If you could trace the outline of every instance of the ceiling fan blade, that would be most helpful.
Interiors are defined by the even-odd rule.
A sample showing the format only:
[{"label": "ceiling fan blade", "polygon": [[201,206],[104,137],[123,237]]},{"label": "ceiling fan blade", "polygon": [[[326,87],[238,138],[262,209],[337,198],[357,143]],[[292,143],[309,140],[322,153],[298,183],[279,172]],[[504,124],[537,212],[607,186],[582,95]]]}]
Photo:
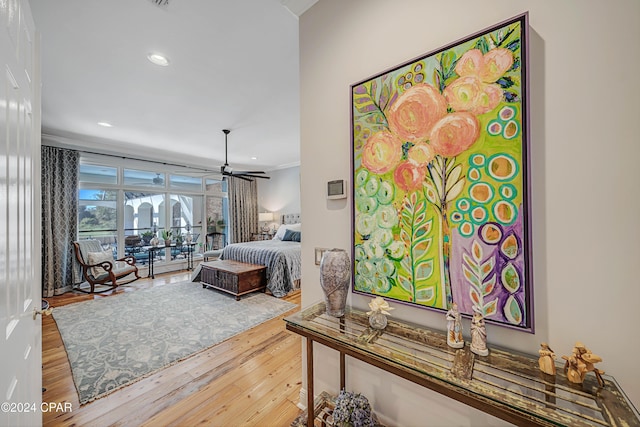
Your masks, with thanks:
[{"label": "ceiling fan blade", "polygon": [[248,177],[266,179],[270,179],[270,177],[261,175],[255,175],[248,173],[233,173],[232,176],[241,177]]},{"label": "ceiling fan blade", "polygon": [[221,175],[220,171],[216,171],[212,170],[210,171],[194,171],[190,172],[180,171],[175,171],[173,172],[174,174],[190,176],[202,176],[217,175]]},{"label": "ceiling fan blade", "polygon": [[264,174],[267,172],[261,171],[233,171],[233,173],[238,174]]}]

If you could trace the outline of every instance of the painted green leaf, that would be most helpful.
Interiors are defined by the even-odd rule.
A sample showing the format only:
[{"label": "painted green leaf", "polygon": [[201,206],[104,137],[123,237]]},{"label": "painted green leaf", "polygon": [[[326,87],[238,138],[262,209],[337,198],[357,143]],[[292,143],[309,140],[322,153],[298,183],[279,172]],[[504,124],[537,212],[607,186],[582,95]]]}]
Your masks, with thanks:
[{"label": "painted green leaf", "polygon": [[483,263],[479,270],[480,270],[481,274],[481,279],[483,280],[490,274],[494,267],[495,263],[495,257],[494,259],[493,257],[488,259],[485,263]]},{"label": "painted green leaf", "polygon": [[482,37],[478,39],[476,43],[476,48],[478,48],[484,54],[486,54],[490,49],[489,45],[485,39],[486,38]]},{"label": "painted green leaf", "polygon": [[474,240],[472,244],[471,251],[472,255],[474,259],[477,263],[480,263],[483,257],[483,251],[482,247],[478,244],[476,240]]},{"label": "painted green leaf", "polygon": [[521,324],[523,316],[522,310],[516,298],[512,295],[510,295],[507,300],[503,309],[503,314],[504,312],[505,317],[510,323],[515,324]]},{"label": "painted green leaf", "polygon": [[423,239],[413,244],[413,254],[415,258],[419,259],[425,256],[430,248],[432,241],[431,237],[427,239]]},{"label": "painted green leaf", "polygon": [[437,197],[436,190],[434,185],[431,181],[427,180],[424,184],[425,190],[425,194],[430,203],[434,204],[438,206],[439,206],[437,199]]},{"label": "painted green leaf", "polygon": [[416,222],[422,223],[416,228],[414,235],[414,238],[420,238],[430,234],[430,233],[432,229],[433,220],[431,219],[423,223],[425,215],[423,214],[418,217],[420,219]]},{"label": "painted green leaf", "polygon": [[415,266],[415,270],[414,274],[417,279],[425,279],[430,278],[433,273],[433,259],[428,259],[430,260],[423,261],[419,263]]},{"label": "painted green leaf", "polygon": [[474,275],[479,276],[480,272],[477,264],[467,253],[463,253],[462,257],[467,266],[473,271]]},{"label": "painted green leaf", "polygon": [[483,313],[484,317],[488,317],[496,313],[497,311],[497,305],[498,299],[496,298],[483,306]]},{"label": "painted green leaf", "polygon": [[474,307],[479,307],[481,299],[479,294],[475,288],[471,287],[469,289],[469,296],[472,302]]},{"label": "painted green leaf", "polygon": [[465,266],[463,264],[463,272],[464,276],[474,287],[479,288],[480,288],[480,283],[476,275],[470,270]]},{"label": "painted green leaf", "polygon": [[[462,174],[462,166],[461,164],[457,164],[452,168],[450,172],[447,173],[447,191],[449,191],[452,186],[456,183],[457,183]],[[452,162],[450,162],[450,164],[455,164]]]},{"label": "painted green leaf", "polygon": [[482,293],[483,295],[487,295],[491,293],[495,287],[496,283],[496,275],[493,275],[490,279],[482,283]]},{"label": "painted green leaf", "polygon": [[434,285],[429,287],[421,289],[416,292],[416,302],[418,302],[429,305],[432,305],[436,294]]},{"label": "painted green leaf", "polygon": [[408,247],[411,243],[411,237],[407,231],[403,228],[400,232],[400,237],[402,241]]},{"label": "painted green leaf", "polygon": [[445,198],[446,202],[450,202],[459,196],[463,189],[465,184],[465,180],[464,177],[463,177],[452,186],[450,190],[446,193],[446,197]]},{"label": "painted green leaf", "polygon": [[501,278],[502,284],[507,291],[512,294],[516,292],[520,287],[521,283],[519,275],[517,270],[512,263],[508,263],[504,268],[501,273]]},{"label": "painted green leaf", "polygon": [[[401,217],[400,226],[401,227],[400,234],[406,249],[406,255],[401,262],[402,266],[407,272],[411,280],[415,285],[418,281],[427,279],[433,275],[434,269],[434,262],[433,258],[427,258],[433,239],[430,235],[433,229],[433,219],[427,219],[427,211],[428,205],[424,194],[420,192],[412,192],[408,198],[404,199],[400,212]],[[414,292],[414,300],[417,298]]]},{"label": "painted green leaf", "polygon": [[413,285],[412,283],[407,277],[399,275],[398,277],[398,281],[402,289],[411,294],[413,294]]}]

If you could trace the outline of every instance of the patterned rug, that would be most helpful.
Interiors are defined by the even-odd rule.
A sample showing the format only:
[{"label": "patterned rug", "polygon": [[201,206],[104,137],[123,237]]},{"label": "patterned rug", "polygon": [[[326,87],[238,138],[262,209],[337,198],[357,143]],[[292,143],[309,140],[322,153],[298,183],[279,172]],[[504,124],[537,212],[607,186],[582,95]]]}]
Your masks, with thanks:
[{"label": "patterned rug", "polygon": [[233,296],[210,289],[203,289],[200,283],[186,282],[156,287],[54,308],[53,315],[65,345],[80,403],[84,404],[114,391],[231,337],[290,310],[297,305],[260,293],[254,293],[243,296],[239,302]]}]

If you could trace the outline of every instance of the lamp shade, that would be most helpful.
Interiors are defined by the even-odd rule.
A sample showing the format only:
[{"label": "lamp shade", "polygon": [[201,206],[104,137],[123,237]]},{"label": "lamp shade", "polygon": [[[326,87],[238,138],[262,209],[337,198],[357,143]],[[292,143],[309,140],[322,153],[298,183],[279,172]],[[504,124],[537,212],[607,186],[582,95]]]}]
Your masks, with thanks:
[{"label": "lamp shade", "polygon": [[272,212],[261,212],[263,213],[259,213],[259,222],[264,222],[273,221],[274,217],[274,216]]}]

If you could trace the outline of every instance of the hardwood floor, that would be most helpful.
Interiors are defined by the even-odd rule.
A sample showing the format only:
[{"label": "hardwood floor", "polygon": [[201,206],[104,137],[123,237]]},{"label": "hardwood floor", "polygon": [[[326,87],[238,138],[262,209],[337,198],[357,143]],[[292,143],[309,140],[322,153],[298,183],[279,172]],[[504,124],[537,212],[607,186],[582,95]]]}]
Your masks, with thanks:
[{"label": "hardwood floor", "polygon": [[[43,393],[43,402],[70,405],[71,411],[43,412],[43,426],[191,426],[200,425],[223,426],[288,426],[301,413],[297,405],[301,383],[301,336],[286,331],[283,317],[296,311],[299,307],[290,312],[259,325],[211,348],[90,403],[80,406],[66,353],[55,322],[50,315],[43,318]],[[93,298],[106,298],[120,293],[189,280],[190,275],[187,271],[173,274],[157,275],[155,279],[142,279],[103,295],[89,295],[81,293],[70,293],[46,299],[53,308]],[[282,299],[300,305],[299,291]]]}]

